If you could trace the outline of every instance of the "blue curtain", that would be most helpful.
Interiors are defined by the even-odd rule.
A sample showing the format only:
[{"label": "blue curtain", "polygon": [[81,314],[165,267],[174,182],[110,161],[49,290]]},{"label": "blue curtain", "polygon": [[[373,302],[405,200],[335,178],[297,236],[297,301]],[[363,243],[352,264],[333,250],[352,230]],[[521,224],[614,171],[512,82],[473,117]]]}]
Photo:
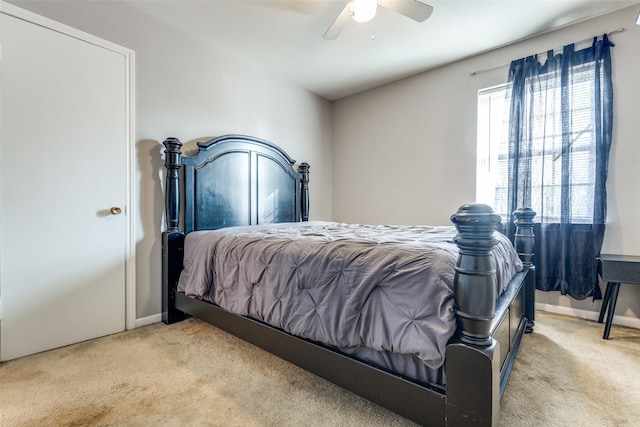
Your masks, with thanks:
[{"label": "blue curtain", "polygon": [[[606,216],[606,184],[613,118],[613,91],[611,71],[611,43],[606,35],[594,39],[590,47],[578,51],[573,44],[565,46],[561,53],[548,52],[545,63],[540,63],[537,55],[512,61],[506,94],[510,100],[508,150],[508,171],[506,179],[508,213],[520,207],[531,207],[537,212],[535,265],[538,290],[559,291],[574,298],[600,297],[600,290],[597,284],[596,258],[599,254],[604,236]],[[508,220],[505,233],[513,237],[513,227]]]}]

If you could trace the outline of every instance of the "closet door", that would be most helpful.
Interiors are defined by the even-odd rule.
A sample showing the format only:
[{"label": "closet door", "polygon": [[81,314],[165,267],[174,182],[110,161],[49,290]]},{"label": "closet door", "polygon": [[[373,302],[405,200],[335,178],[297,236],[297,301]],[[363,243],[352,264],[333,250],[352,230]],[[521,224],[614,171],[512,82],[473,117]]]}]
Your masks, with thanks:
[{"label": "closet door", "polygon": [[128,128],[126,55],[1,12],[2,57],[0,64],[1,95],[0,186],[0,290],[3,310],[0,326],[0,359],[6,360],[125,330],[125,263],[127,248],[127,136]]}]

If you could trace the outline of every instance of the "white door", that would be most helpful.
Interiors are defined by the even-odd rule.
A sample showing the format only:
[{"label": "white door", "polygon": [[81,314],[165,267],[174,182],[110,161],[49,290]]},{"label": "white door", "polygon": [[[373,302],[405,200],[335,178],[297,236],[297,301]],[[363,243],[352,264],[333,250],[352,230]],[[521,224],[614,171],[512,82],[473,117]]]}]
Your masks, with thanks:
[{"label": "white door", "polygon": [[6,360],[125,330],[125,265],[127,238],[127,69],[125,55],[69,35],[0,13],[1,27],[0,93],[1,99],[0,180],[0,289],[3,311],[0,323],[0,359]]}]

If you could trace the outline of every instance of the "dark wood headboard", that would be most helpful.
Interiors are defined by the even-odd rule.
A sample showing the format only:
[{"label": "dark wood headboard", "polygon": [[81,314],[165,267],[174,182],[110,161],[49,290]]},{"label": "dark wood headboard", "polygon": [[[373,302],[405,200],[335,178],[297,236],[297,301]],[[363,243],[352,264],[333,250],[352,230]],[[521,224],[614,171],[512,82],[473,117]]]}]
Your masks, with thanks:
[{"label": "dark wood headboard", "polygon": [[[295,160],[274,144],[254,137],[239,135],[227,135],[204,142],[197,142],[198,150],[194,156],[181,156],[182,143],[176,138],[167,138],[164,142],[166,149],[167,184],[166,198],[167,230],[179,230],[180,208],[184,204],[184,232],[215,229],[239,225],[308,221],[308,195],[309,165],[303,162],[295,169]],[[185,193],[181,201],[181,189]]]},{"label": "dark wood headboard", "polygon": [[[183,144],[176,138],[167,138],[163,143],[165,147],[165,165],[167,170],[165,196],[166,228],[162,238],[163,256],[162,284],[163,288],[162,309],[163,320],[169,323],[183,319],[183,313],[175,309],[175,290],[182,267],[185,235],[191,231],[215,229],[239,225],[308,221],[309,215],[309,165],[301,162],[295,170],[295,160],[274,144],[254,137],[239,135],[227,135],[204,142],[197,142],[198,150],[194,156],[182,156],[181,149]],[[181,207],[183,207],[184,226],[180,227]]]}]

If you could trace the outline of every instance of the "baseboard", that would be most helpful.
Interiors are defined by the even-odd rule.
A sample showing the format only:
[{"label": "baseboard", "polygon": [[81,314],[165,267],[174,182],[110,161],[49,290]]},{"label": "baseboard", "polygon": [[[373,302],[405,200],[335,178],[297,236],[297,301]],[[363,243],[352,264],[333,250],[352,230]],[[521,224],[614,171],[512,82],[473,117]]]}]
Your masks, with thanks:
[{"label": "baseboard", "polygon": [[[553,313],[566,315],[597,321],[600,313],[588,310],[578,309],[550,304],[542,303],[536,303],[535,306],[536,310],[539,310]],[[626,316],[614,315],[612,323],[618,325],[640,329],[640,318],[635,318]]]},{"label": "baseboard", "polygon": [[136,319],[135,324],[135,328],[137,328],[160,322],[162,321],[162,315],[163,314],[159,313],[158,314]]},{"label": "baseboard", "polygon": [[[142,318],[136,319],[135,322],[135,328],[136,328],[160,322],[162,319],[162,315],[163,314],[160,313],[153,315]],[[0,296],[0,322],[2,319],[3,310],[2,303],[2,299]]]}]

